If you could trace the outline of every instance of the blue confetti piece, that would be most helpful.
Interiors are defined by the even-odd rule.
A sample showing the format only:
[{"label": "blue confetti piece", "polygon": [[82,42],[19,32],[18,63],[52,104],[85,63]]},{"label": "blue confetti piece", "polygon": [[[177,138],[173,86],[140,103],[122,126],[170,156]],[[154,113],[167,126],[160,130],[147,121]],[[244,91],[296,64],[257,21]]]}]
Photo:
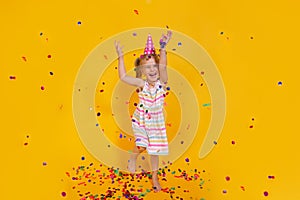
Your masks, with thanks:
[{"label": "blue confetti piece", "polygon": [[282,86],[283,83],[280,81],[278,83],[279,86]]},{"label": "blue confetti piece", "polygon": [[178,42],[178,46],[182,46],[182,43],[180,42]]},{"label": "blue confetti piece", "polygon": [[83,156],[82,155],[81,160],[85,160],[85,157]]},{"label": "blue confetti piece", "polygon": [[78,21],[77,24],[80,25],[83,23],[80,21]]},{"label": "blue confetti piece", "polygon": [[121,132],[119,136],[121,139],[123,136]]}]

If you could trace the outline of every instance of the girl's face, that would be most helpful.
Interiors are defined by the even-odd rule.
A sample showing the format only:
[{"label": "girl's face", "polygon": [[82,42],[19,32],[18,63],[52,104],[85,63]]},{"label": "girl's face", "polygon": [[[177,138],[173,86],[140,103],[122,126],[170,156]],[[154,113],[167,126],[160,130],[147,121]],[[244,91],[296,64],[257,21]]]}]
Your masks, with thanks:
[{"label": "girl's face", "polygon": [[152,56],[150,59],[146,60],[144,60],[141,64],[143,70],[142,71],[144,75],[145,75],[148,82],[150,83],[154,83],[159,78],[159,74],[158,65],[155,61],[155,60]]}]

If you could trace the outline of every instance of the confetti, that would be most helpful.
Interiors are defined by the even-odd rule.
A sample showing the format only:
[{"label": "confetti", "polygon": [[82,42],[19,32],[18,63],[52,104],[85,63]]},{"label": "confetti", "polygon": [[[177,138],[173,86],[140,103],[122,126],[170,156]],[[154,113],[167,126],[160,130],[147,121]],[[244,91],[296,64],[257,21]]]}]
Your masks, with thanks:
[{"label": "confetti", "polygon": [[235,145],[233,144],[235,144],[237,143],[233,140],[232,139],[231,144]]},{"label": "confetti", "polygon": [[188,162],[189,162],[189,158],[185,158],[185,161]]},{"label": "confetti", "polygon": [[133,32],[135,33],[132,33],[133,36],[137,36],[137,33]]},{"label": "confetti", "polygon": [[44,167],[45,166],[47,165],[47,162],[44,162],[42,163]]},{"label": "confetti", "polygon": [[43,86],[41,86],[41,90],[45,90],[45,87]]},{"label": "confetti", "polygon": [[269,179],[275,179],[275,176],[268,176]]},{"label": "confetti", "polygon": [[182,46],[182,43],[180,42],[178,42],[178,46]]},{"label": "confetti", "polygon": [[79,21],[78,20],[77,25],[81,25],[82,23],[83,22]]},{"label": "confetti", "polygon": [[12,80],[16,80],[16,76],[9,76],[9,79]]},{"label": "confetti", "polygon": [[47,55],[47,58],[51,58],[52,57],[49,53],[49,55]]},{"label": "confetti", "polygon": [[139,13],[139,11],[135,9],[134,12],[134,13],[138,15]]},{"label": "confetti", "polygon": [[27,60],[28,59],[24,56],[22,56],[23,61],[25,61],[26,63]]},{"label": "confetti", "polygon": [[225,194],[227,193],[227,190],[224,190],[222,191],[224,195]]},{"label": "confetti", "polygon": [[211,106],[211,104],[210,103],[206,103],[201,106],[206,107]]},{"label": "confetti", "polygon": [[219,33],[222,35],[225,33],[223,31]]},{"label": "confetti", "polygon": [[263,196],[268,196],[270,194],[266,191],[265,190],[263,194],[265,195]]},{"label": "confetti", "polygon": [[85,157],[83,156],[82,155],[81,160],[85,160]]},{"label": "confetti", "polygon": [[97,116],[100,116],[102,114],[99,112],[98,111]]},{"label": "confetti", "polygon": [[278,82],[278,86],[282,86],[283,83],[280,81]]},{"label": "confetti", "polygon": [[230,181],[230,177],[228,176],[226,176],[225,179],[226,181]]},{"label": "confetti", "polygon": [[51,76],[55,74],[53,72],[49,72],[49,73]]},{"label": "confetti", "polygon": [[66,197],[66,192],[63,192],[61,193],[62,197]]}]

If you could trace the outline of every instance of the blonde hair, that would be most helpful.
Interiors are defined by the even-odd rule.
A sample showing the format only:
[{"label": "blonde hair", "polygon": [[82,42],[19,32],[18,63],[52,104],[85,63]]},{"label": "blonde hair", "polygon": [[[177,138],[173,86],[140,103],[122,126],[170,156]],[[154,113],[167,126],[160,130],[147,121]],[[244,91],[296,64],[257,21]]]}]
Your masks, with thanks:
[{"label": "blonde hair", "polygon": [[145,61],[150,60],[148,59],[154,58],[154,59],[157,65],[158,63],[159,65],[159,59],[160,59],[159,55],[155,54],[150,54],[152,55],[143,55],[137,58],[135,61],[134,66],[135,64],[136,78],[142,78],[142,69],[141,64]]}]

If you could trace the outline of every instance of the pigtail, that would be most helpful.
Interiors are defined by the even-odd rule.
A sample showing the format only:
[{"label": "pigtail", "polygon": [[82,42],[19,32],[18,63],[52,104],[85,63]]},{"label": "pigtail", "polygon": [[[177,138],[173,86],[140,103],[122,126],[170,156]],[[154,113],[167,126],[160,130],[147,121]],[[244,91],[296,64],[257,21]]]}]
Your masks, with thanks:
[{"label": "pigtail", "polygon": [[142,71],[140,66],[141,60],[142,59],[138,58],[135,60],[134,66],[135,65],[136,78],[142,78]]}]

